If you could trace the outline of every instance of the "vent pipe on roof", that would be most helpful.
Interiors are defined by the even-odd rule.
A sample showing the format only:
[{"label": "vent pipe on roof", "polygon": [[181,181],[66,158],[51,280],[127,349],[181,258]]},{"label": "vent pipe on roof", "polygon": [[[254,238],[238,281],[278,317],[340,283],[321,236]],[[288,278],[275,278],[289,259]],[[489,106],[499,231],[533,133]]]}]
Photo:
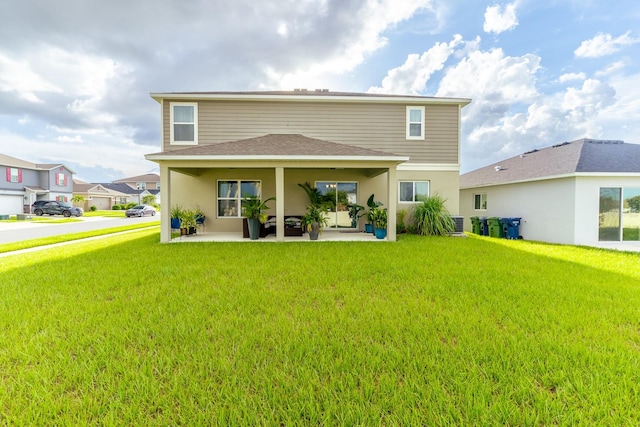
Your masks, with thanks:
[{"label": "vent pipe on roof", "polygon": [[503,170],[503,167],[500,165],[496,165],[494,168],[496,172]]}]

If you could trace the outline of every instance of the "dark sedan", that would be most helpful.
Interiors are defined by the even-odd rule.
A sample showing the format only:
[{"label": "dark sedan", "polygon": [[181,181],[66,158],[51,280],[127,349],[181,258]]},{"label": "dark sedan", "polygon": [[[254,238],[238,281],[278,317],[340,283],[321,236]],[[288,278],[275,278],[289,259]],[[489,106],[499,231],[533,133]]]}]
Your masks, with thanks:
[{"label": "dark sedan", "polygon": [[155,216],[156,212],[155,208],[151,206],[147,205],[139,205],[125,211],[126,217],[134,217]]}]

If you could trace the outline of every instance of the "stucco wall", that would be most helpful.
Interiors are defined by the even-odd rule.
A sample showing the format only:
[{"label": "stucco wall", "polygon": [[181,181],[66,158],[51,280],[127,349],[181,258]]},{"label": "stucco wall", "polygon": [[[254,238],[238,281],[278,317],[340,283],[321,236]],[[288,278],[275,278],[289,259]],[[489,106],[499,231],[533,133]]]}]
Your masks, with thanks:
[{"label": "stucco wall", "polygon": [[598,245],[599,194],[602,187],[640,188],[640,176],[633,177],[589,176],[576,177],[576,198],[575,243],[583,245]]},{"label": "stucco wall", "polygon": [[[575,240],[574,216],[576,211],[575,178],[558,179],[516,184],[494,186],[475,189],[466,189],[460,190],[460,214],[464,216],[465,231],[471,231],[470,216],[489,217],[521,217],[520,233],[525,239],[557,243],[573,244]],[[474,194],[487,193],[487,210],[474,210]]]}]

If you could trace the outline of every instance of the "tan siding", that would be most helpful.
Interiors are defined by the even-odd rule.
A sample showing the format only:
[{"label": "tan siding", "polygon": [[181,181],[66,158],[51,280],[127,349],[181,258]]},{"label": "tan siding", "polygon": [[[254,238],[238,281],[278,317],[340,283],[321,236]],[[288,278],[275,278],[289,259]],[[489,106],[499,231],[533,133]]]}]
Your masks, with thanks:
[{"label": "tan siding", "polygon": [[[426,141],[405,140],[406,105],[397,104],[368,104],[285,102],[200,101],[198,111],[199,145],[244,139],[270,134],[284,133],[288,134],[297,133],[310,137],[408,156],[411,162],[442,163],[458,163],[458,105],[426,105]],[[164,147],[167,151],[185,146],[169,146],[169,102],[165,102],[163,114],[164,128]]]}]

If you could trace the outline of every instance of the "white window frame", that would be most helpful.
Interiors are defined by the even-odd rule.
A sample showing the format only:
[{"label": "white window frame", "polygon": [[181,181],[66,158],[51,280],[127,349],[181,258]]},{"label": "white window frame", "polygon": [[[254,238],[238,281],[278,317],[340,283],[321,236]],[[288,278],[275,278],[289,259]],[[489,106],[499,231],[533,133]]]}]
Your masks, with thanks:
[{"label": "white window frame", "polygon": [[[422,200],[416,200],[416,183],[427,183],[427,193],[426,197],[429,197],[430,193],[430,181],[426,180],[399,180],[398,183],[398,203],[420,203]],[[412,188],[413,200],[409,201],[410,200],[401,200],[402,193],[401,186],[404,183],[412,183]]]},{"label": "white window frame", "polygon": [[65,173],[61,172],[56,172],[55,177],[55,181],[57,186],[64,187],[68,185],[67,176]]},{"label": "white window frame", "polygon": [[[170,107],[170,145],[198,145],[198,103],[194,102],[170,102],[169,109]],[[192,124],[194,127],[194,137],[193,141],[175,141],[174,128],[176,124]],[[188,106],[193,107],[194,118],[194,122],[174,122],[174,106]]]},{"label": "white window frame", "polygon": [[20,173],[18,168],[12,168],[11,166],[10,171],[10,182],[13,183],[19,183],[20,181]]},{"label": "white window frame", "polygon": [[[425,140],[425,106],[406,106],[406,140]],[[411,136],[411,125],[419,123],[415,121],[411,122],[411,111],[415,110],[419,110],[421,115],[420,128],[420,135],[416,136]]]},{"label": "white window frame", "polygon": [[[486,211],[487,209],[487,193],[474,193],[473,202],[473,206],[474,210],[479,211]],[[477,199],[479,202],[479,204],[476,204]],[[484,200],[484,208],[483,205],[483,198]]]},{"label": "white window frame", "polygon": [[[254,179],[218,179],[216,182],[216,217],[220,219],[237,219],[243,217],[242,212],[242,200],[244,196],[239,193],[237,197],[220,197],[219,190],[219,182],[236,182],[238,186],[238,192],[240,193],[242,186],[242,182],[253,182],[258,183],[259,191],[258,195],[262,200],[262,180]],[[226,201],[235,200],[236,202],[236,215],[233,216],[229,215],[219,215],[219,202],[222,200]]]}]

